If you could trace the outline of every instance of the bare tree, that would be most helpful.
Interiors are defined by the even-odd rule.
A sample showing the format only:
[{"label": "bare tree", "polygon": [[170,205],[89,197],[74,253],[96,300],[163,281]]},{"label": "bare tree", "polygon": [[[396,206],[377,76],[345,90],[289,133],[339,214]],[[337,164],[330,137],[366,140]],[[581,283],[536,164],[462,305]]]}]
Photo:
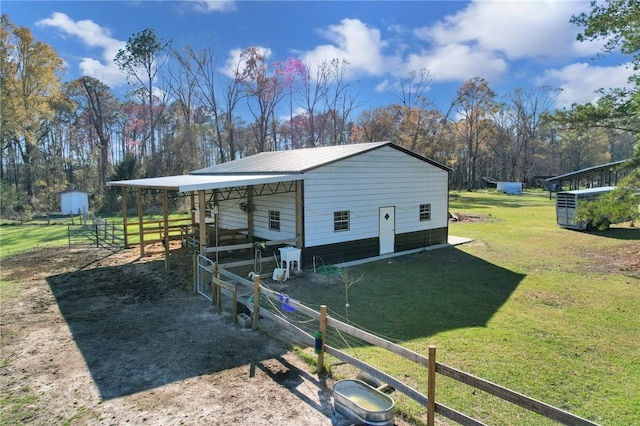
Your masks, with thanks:
[{"label": "bare tree", "polygon": [[120,105],[113,95],[109,87],[95,78],[84,76],[68,84],[69,95],[75,102],[77,109],[76,113],[84,117],[96,136],[92,142],[99,151],[98,186],[103,191],[105,190],[107,177],[111,170],[111,160],[110,156],[111,146],[111,137]]},{"label": "bare tree", "polygon": [[546,87],[542,87],[535,90],[528,91],[521,89],[514,90],[509,96],[509,109],[515,130],[513,143],[512,166],[515,175],[515,166],[517,163],[521,181],[528,184],[532,182],[534,164],[533,160],[540,143],[540,133],[544,118],[550,113],[558,92]]},{"label": "bare tree", "polygon": [[245,88],[249,108],[255,120],[253,127],[256,144],[255,151],[260,152],[266,151],[271,122],[274,118],[275,109],[284,96],[284,85],[278,75],[270,72],[270,67],[266,60],[266,53],[258,48],[252,47],[242,51],[240,58],[244,65],[237,76],[237,78]]},{"label": "bare tree", "polygon": [[478,185],[477,172],[477,164],[481,149],[493,135],[494,127],[490,119],[497,105],[495,101],[495,94],[489,87],[487,81],[477,76],[464,83],[459,89],[453,105],[454,110],[460,118],[455,124],[465,148],[465,166],[463,178],[466,189],[471,190],[476,189]]},{"label": "bare tree", "polygon": [[[206,46],[202,51],[196,52],[192,47],[186,46],[185,60],[195,63],[189,69],[194,75],[198,90],[198,95],[202,103],[213,118],[212,126],[215,138],[219,163],[236,159],[237,149],[234,116],[237,106],[243,95],[241,89],[240,81],[234,77],[228,79],[224,92],[219,96],[216,86],[218,73],[216,59],[213,49]],[[235,64],[234,76],[240,74],[241,61]]]},{"label": "bare tree", "polygon": [[321,92],[325,101],[326,112],[328,115],[330,130],[328,137],[330,145],[337,145],[347,143],[349,138],[351,119],[351,114],[354,109],[360,106],[357,102],[359,91],[351,92],[355,89],[353,85],[345,81],[345,75],[349,62],[343,59],[334,59],[324,66],[328,68],[322,73],[327,76],[322,82]]},{"label": "bare tree", "polygon": [[134,86],[134,92],[138,93],[146,111],[145,118],[146,125],[144,140],[149,142],[151,153],[152,161],[154,164],[157,157],[155,138],[155,131],[159,116],[158,110],[155,106],[157,97],[154,93],[154,85],[158,77],[158,73],[168,59],[168,52],[171,42],[165,42],[158,37],[153,29],[147,28],[129,38],[124,49],[119,50],[116,55],[114,61],[122,71],[126,73],[130,83]]}]

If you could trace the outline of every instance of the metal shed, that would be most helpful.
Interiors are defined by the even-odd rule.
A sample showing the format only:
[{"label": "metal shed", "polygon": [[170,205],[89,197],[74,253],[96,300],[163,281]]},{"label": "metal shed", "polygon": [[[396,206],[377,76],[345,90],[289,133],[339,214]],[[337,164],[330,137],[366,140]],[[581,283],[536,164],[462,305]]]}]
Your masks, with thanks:
[{"label": "metal shed", "polygon": [[89,210],[89,200],[88,202],[89,193],[85,191],[74,189],[69,189],[67,190],[56,193],[60,206],[60,212],[63,214],[67,214],[71,215],[76,214],[86,214]]}]

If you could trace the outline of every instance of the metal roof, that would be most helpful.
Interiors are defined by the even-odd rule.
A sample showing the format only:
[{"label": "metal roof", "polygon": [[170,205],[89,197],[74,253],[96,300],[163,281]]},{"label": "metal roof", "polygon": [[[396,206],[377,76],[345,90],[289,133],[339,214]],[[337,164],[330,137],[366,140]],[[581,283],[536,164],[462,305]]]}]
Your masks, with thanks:
[{"label": "metal roof", "polygon": [[606,170],[608,171],[622,164],[629,160],[622,160],[620,161],[613,162],[587,168],[556,176],[545,179],[545,181],[549,182],[563,180],[568,180],[588,176],[596,172]]},{"label": "metal roof", "polygon": [[372,143],[356,144],[278,151],[261,152],[250,156],[190,172],[197,175],[263,173],[301,173],[328,163],[367,151],[388,144],[388,142],[376,142]]},{"label": "metal roof", "polygon": [[152,189],[164,189],[185,192],[212,189],[220,189],[232,187],[263,184],[299,180],[301,177],[295,174],[285,175],[287,174],[271,175],[248,174],[237,176],[185,175],[117,181],[108,182],[107,186],[134,187]]},{"label": "metal roof", "polygon": [[441,168],[450,171],[448,167],[398,146],[387,141],[333,146],[279,151],[263,152],[236,160],[193,171],[191,174],[198,175],[227,175],[260,173],[267,174],[286,174],[295,173],[300,174],[328,164],[386,146],[396,149]]},{"label": "metal roof", "polygon": [[617,188],[614,186],[605,186],[603,187],[590,188],[575,190],[558,192],[558,194],[571,194],[578,195],[593,194],[597,194],[609,192]]},{"label": "metal roof", "polygon": [[107,182],[107,186],[135,187],[153,189],[165,189],[183,192],[218,189],[242,186],[254,185],[301,180],[305,172],[344,159],[386,146],[393,148],[447,171],[452,171],[448,167],[398,146],[390,142],[373,142],[365,143],[269,152],[264,152],[232,161],[193,171],[186,175]]}]

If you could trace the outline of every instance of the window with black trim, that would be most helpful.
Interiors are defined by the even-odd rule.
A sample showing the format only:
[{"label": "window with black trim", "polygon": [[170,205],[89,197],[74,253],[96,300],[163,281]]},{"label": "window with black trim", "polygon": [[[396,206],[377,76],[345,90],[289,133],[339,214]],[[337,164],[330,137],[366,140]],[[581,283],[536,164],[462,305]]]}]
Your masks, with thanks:
[{"label": "window with black trim", "polygon": [[280,213],[279,211],[275,211],[269,210],[269,229],[271,230],[280,231]]},{"label": "window with black trim", "polygon": [[345,231],[349,230],[349,220],[350,218],[349,211],[335,211],[334,214],[334,231],[336,232],[341,231]]},{"label": "window with black trim", "polygon": [[431,220],[431,204],[420,204],[419,209],[419,220],[422,221],[427,221]]}]

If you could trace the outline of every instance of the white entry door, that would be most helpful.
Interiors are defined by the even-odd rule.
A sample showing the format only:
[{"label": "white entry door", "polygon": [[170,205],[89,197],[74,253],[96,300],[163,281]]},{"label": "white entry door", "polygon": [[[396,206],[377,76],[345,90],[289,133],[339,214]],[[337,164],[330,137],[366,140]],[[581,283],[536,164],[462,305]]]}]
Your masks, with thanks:
[{"label": "white entry door", "polygon": [[380,255],[386,254],[394,252],[395,232],[395,207],[391,206],[392,207],[381,207],[379,211],[379,233],[380,251]]}]

